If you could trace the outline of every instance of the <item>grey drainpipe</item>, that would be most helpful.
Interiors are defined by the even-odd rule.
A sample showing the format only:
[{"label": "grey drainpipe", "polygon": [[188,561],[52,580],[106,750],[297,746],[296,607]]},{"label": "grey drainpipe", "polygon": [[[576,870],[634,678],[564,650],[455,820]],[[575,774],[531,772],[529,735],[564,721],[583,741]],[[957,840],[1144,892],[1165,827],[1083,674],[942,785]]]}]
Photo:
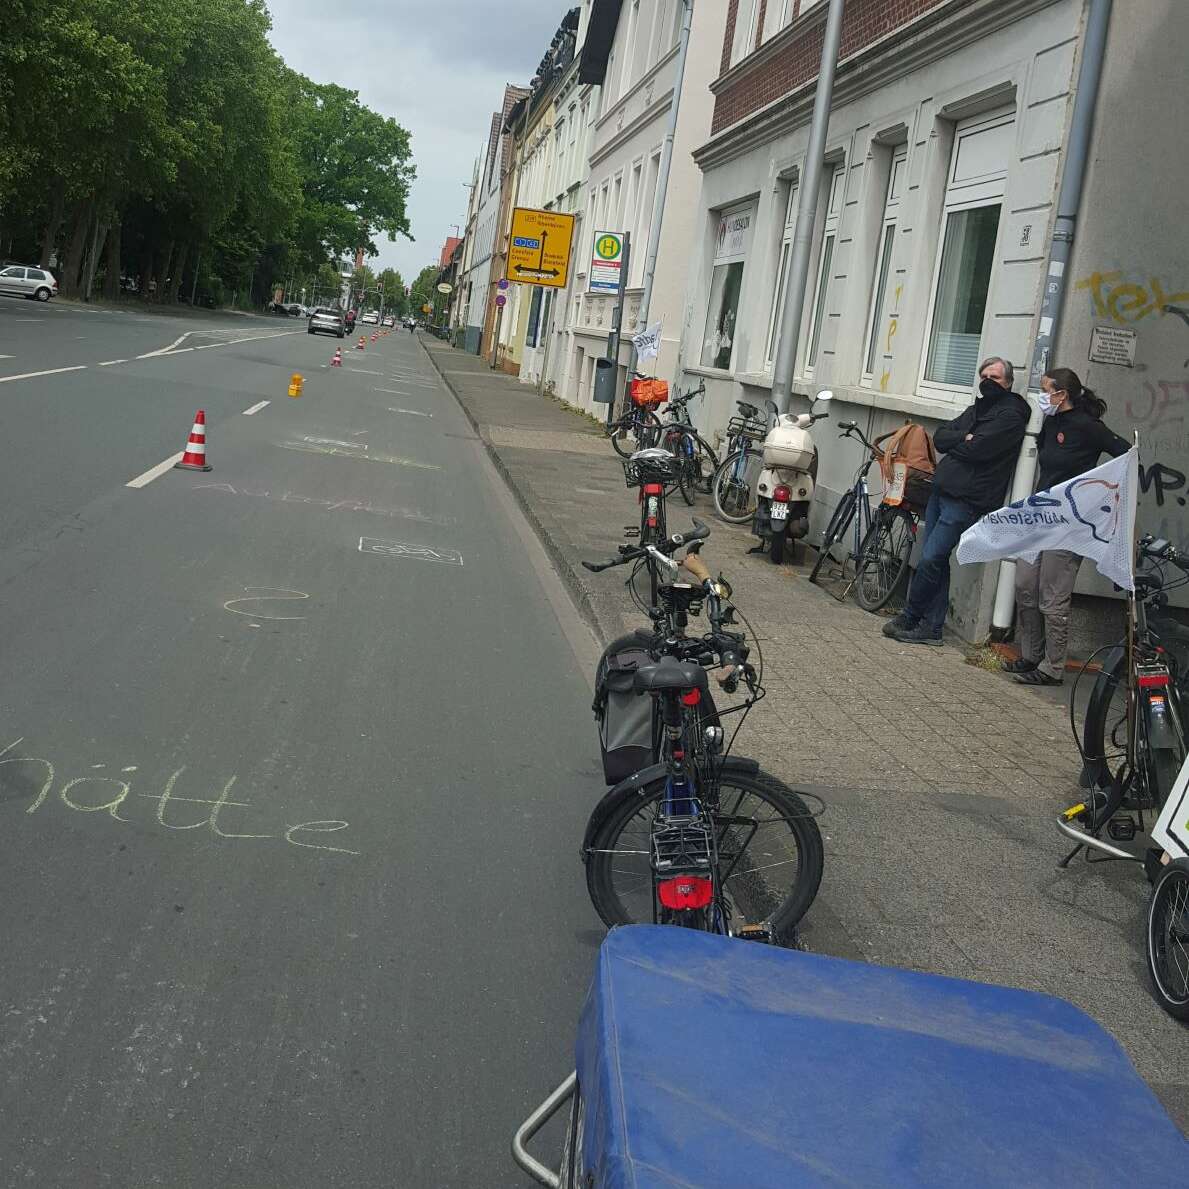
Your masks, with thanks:
[{"label": "grey drainpipe", "polygon": [[[1068,282],[1068,268],[1072,253],[1077,218],[1083,188],[1113,0],[1088,0],[1081,63],[1077,82],[1056,217],[1051,242],[1039,323],[1031,360],[1028,389],[1034,403],[1028,433],[1018,461],[1009,500],[1023,499],[1032,493],[1035,480],[1037,451],[1035,435],[1041,419],[1035,400],[1054,350]],[[1015,563],[1001,562],[992,619],[993,632],[1000,635],[1012,627],[1015,601]]]}]

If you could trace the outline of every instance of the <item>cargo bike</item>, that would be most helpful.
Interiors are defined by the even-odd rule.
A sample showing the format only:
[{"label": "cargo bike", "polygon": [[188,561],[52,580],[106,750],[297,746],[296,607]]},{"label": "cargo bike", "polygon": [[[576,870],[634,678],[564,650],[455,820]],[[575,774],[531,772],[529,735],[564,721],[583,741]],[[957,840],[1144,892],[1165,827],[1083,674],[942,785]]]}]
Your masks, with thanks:
[{"label": "cargo bike", "polygon": [[[1112,1036],[1070,1003],[1048,995],[762,946],[686,929],[640,925],[612,929],[601,948],[577,1031],[574,1072],[523,1122],[512,1140],[513,1159],[536,1183],[558,1189],[796,1189],[812,1186],[982,1187],[1077,1186],[1081,1189],[1171,1189],[1185,1185],[1189,1146]],[[559,1155],[542,1161],[527,1147],[549,1119],[564,1110],[568,1119]]]}]

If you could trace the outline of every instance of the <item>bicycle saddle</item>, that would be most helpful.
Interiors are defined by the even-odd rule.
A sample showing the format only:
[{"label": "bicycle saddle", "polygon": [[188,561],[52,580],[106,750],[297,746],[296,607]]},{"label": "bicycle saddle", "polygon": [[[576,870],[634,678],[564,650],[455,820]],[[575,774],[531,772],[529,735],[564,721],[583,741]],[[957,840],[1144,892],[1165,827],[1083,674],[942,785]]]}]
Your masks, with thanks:
[{"label": "bicycle saddle", "polygon": [[690,662],[681,662],[671,657],[663,657],[659,662],[641,667],[636,672],[634,678],[634,690],[638,693],[650,693],[673,690],[686,691],[696,689],[705,691],[708,687],[707,673],[700,665]]},{"label": "bicycle saddle", "polygon": [[740,400],[736,402],[741,415],[748,420],[758,418],[760,414],[758,407]]}]

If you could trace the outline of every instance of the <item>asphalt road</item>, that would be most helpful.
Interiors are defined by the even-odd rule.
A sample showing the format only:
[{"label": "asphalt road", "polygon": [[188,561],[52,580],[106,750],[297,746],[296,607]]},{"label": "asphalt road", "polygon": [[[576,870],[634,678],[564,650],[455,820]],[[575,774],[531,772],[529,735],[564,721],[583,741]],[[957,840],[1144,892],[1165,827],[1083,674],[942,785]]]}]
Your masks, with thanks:
[{"label": "asphalt road", "polygon": [[[587,901],[577,851],[587,811],[602,789],[585,673],[587,645],[463,415],[409,332],[399,330],[328,369],[336,339],[306,336],[303,322],[195,314],[185,319],[0,300],[0,905],[4,914],[0,997],[0,1185],[50,1187],[430,1187],[523,1185],[506,1152],[513,1127],[570,1068],[574,1023],[602,931]],[[168,469],[139,487],[126,486],[183,448],[196,408],[205,409],[210,474]],[[307,378],[300,400],[285,395],[292,371]]]}]

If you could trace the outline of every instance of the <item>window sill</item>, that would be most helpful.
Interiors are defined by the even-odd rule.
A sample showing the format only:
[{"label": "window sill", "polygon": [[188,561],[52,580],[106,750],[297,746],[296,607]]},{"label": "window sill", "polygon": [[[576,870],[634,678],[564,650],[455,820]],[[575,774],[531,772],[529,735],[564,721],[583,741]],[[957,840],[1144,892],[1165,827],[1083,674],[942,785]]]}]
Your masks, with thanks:
[{"label": "window sill", "polygon": [[731,370],[714,368],[699,364],[700,365],[685,365],[682,370],[687,373],[701,376],[711,379],[732,381],[737,378]]},{"label": "window sill", "polygon": [[[946,394],[954,399],[945,400],[932,396],[927,389],[915,394],[883,392],[864,386],[834,384],[829,387],[836,400],[865,407],[939,420],[949,420],[974,399],[972,395],[955,390]],[[718,371],[687,367],[685,371],[720,378],[732,378],[745,387],[771,390],[773,385],[772,373],[742,372],[732,375]],[[817,387],[810,376],[802,375],[794,378],[792,385],[793,394],[809,399]]]}]

